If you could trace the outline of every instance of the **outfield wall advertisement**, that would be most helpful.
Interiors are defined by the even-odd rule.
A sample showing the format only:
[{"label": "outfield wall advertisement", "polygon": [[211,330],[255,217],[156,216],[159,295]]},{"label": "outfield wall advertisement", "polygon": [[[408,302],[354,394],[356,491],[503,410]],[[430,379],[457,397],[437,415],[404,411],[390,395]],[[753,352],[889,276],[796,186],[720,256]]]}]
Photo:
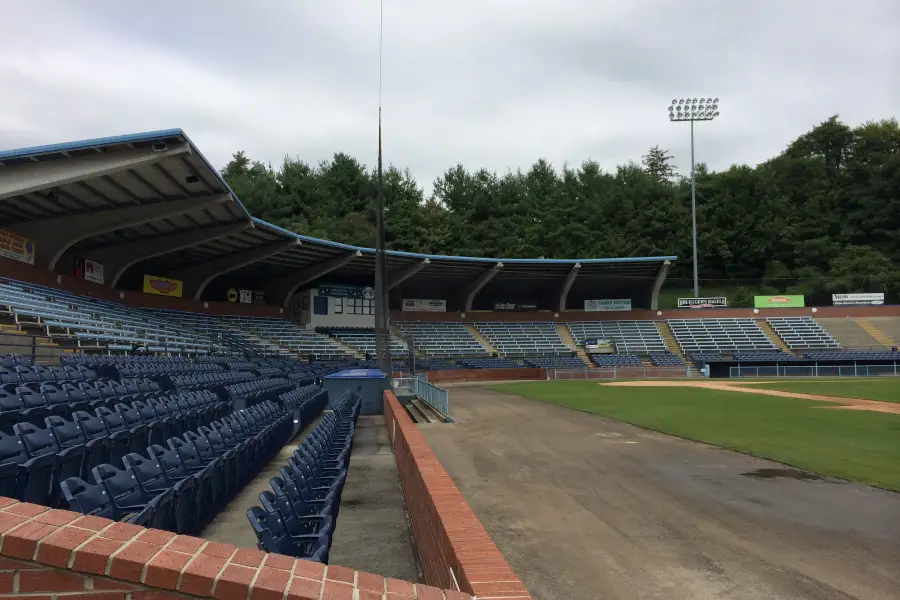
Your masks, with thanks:
[{"label": "outfield wall advertisement", "polygon": [[692,298],[677,298],[677,304],[678,308],[690,308],[694,309],[705,308],[725,308],[727,305],[727,301],[726,297]]},{"label": "outfield wall advertisement", "polygon": [[776,296],[754,296],[754,306],[757,308],[774,308],[797,307],[805,307],[805,296],[801,295],[778,295]]},{"label": "outfield wall advertisement", "polygon": [[4,230],[0,230],[0,256],[27,263],[33,265],[35,258],[35,248],[34,244],[31,240]]},{"label": "outfield wall advertisement", "polygon": [[143,292],[149,294],[181,298],[183,295],[183,281],[169,278],[150,275],[145,274],[143,284]]},{"label": "outfield wall advertisement", "polygon": [[883,305],[885,300],[885,293],[850,293],[848,294],[832,294],[833,306],[864,305]]},{"label": "outfield wall advertisement", "polygon": [[632,309],[632,304],[631,299],[596,299],[592,300],[584,300],[584,310],[588,312],[631,311]]},{"label": "outfield wall advertisement", "polygon": [[446,312],[446,300],[434,299],[403,299],[402,304],[402,311],[425,312]]}]

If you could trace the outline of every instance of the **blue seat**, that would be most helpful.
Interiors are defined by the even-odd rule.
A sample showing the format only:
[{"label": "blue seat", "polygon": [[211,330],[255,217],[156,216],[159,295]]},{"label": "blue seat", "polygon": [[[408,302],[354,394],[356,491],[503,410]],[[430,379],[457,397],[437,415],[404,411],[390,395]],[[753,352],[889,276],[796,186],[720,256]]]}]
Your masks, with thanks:
[{"label": "blue seat", "polygon": [[0,431],[11,435],[13,423],[21,422],[22,418],[21,413],[24,409],[24,404],[18,394],[12,393],[4,389],[0,389]]},{"label": "blue seat", "polygon": [[264,510],[268,512],[277,512],[281,518],[284,526],[290,536],[294,538],[304,535],[320,534],[327,535],[329,539],[328,543],[330,547],[330,538],[333,531],[333,523],[330,514],[319,514],[301,516],[296,514],[290,501],[286,496],[278,496],[269,490],[264,490],[259,495],[259,499]]},{"label": "blue seat", "polygon": [[46,418],[45,423],[47,427],[51,432],[60,448],[65,449],[84,446],[85,452],[82,463],[82,472],[77,476],[84,479],[90,476],[93,468],[98,465],[110,462],[109,439],[104,430],[102,436],[91,438],[86,435],[79,421],[75,420],[70,421],[58,416],[51,416]]},{"label": "blue seat", "polygon": [[54,413],[52,413],[45,397],[40,392],[24,385],[17,387],[16,391],[23,403],[24,409],[21,414],[22,420],[26,421],[36,426],[41,426],[44,422],[46,417]]},{"label": "blue seat", "polygon": [[132,450],[139,453],[149,446],[149,433],[148,426],[144,423],[139,411],[132,406],[121,403],[116,403],[113,408],[115,413],[119,414],[130,432],[132,441],[131,446]]},{"label": "blue seat", "polygon": [[127,454],[123,459],[126,469],[132,472],[143,490],[149,495],[153,495],[169,490],[173,491],[172,517],[171,530],[177,533],[193,533],[197,514],[195,490],[195,480],[192,474],[176,478],[167,472],[159,457],[155,455],[153,446],[150,451],[150,460],[136,453]]},{"label": "blue seat", "polygon": [[50,428],[38,428],[28,423],[19,423],[14,426],[14,431],[19,437],[29,457],[34,458],[46,455],[54,456],[55,462],[50,490],[50,495],[44,503],[51,506],[59,506],[62,500],[59,494],[59,484],[62,480],[72,477],[78,477],[82,475],[86,452],[86,446],[82,444],[62,448],[58,443]]},{"label": "blue seat", "polygon": [[318,535],[312,535],[300,540],[291,537],[285,528],[277,512],[271,513],[259,507],[248,508],[247,515],[257,537],[259,549],[271,553],[278,553],[307,559],[327,564],[328,554],[328,547],[327,540]]},{"label": "blue seat", "polygon": [[100,485],[90,484],[77,477],[72,477],[62,481],[60,485],[63,498],[70,510],[87,515],[92,515],[114,520],[120,517],[104,487]]},{"label": "blue seat", "polygon": [[148,527],[159,529],[170,530],[174,528],[174,518],[173,514],[174,494],[172,489],[153,494],[146,493],[138,483],[134,475],[130,471],[120,470],[110,465],[100,465],[93,470],[93,475],[97,484],[103,486],[113,505],[119,520],[127,518],[138,518]]},{"label": "blue seat", "polygon": [[135,448],[133,445],[133,440],[130,429],[127,427],[121,414],[117,413],[106,407],[100,407],[95,409],[96,416],[101,420],[109,435],[110,443],[110,460],[112,464],[117,465],[122,464],[122,458],[127,454],[136,450],[144,450],[146,446]]},{"label": "blue seat", "polygon": [[11,497],[24,502],[47,505],[50,499],[56,461],[56,454],[45,454],[32,457],[29,456],[21,439],[18,435],[8,435],[0,433],[0,491],[0,495]]}]

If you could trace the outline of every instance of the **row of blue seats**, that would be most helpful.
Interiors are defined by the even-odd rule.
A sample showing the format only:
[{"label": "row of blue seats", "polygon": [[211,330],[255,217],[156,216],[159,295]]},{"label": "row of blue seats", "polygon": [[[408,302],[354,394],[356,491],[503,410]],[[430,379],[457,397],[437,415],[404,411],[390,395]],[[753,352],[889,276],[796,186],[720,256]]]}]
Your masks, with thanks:
[{"label": "row of blue seats", "polygon": [[97,373],[93,370],[86,367],[29,366],[19,365],[10,367],[0,367],[0,383],[56,382],[61,381],[75,381],[85,379],[92,379],[97,377]]},{"label": "row of blue seats", "polygon": [[165,530],[187,534],[199,532],[278,451],[291,433],[290,417],[274,402],[266,402],[232,414],[227,418],[167,440],[167,447],[152,445],[146,448],[146,454],[128,453],[122,459],[123,469],[104,463],[92,468],[93,485],[78,476],[65,479],[61,484],[62,494],[70,510]]},{"label": "row of blue seats", "polygon": [[251,507],[246,513],[257,538],[258,549],[321,562],[327,564],[350,459],[356,422],[360,411],[361,401],[348,390],[333,403],[333,411],[327,414],[288,459],[288,464],[280,468],[280,476],[270,479],[271,491],[265,490],[258,495],[262,506]]},{"label": "row of blue seats", "polygon": [[737,352],[733,354],[733,360],[738,361],[780,362],[790,362],[800,360],[792,354],[780,351],[774,351],[764,352]]},{"label": "row of blue seats", "polygon": [[457,363],[463,368],[472,369],[495,368],[521,368],[522,364],[513,359],[501,357],[484,357],[482,358],[467,358],[458,360]]},{"label": "row of blue seats", "polygon": [[256,377],[253,373],[244,371],[224,371],[217,372],[183,375],[163,375],[164,379],[172,385],[170,386],[180,389],[196,389],[205,388],[213,386],[224,386],[254,379]]},{"label": "row of blue seats", "polygon": [[804,353],[805,358],[813,360],[887,360],[889,361],[900,360],[900,352],[896,351],[887,350],[883,351],[817,351]]},{"label": "row of blue seats", "polygon": [[683,367],[684,363],[677,355],[667,351],[665,352],[651,352],[649,356],[652,364],[656,366],[673,367]]},{"label": "row of blue seats", "polygon": [[103,407],[95,409],[94,414],[83,411],[73,411],[70,420],[57,415],[44,416],[40,421],[32,414],[30,422],[22,420],[13,424],[11,434],[0,432],[0,495],[38,504],[55,506],[60,498],[54,495],[58,482],[68,477],[81,477],[101,463],[120,464],[126,454],[143,449],[171,437],[224,418],[232,410],[229,404],[219,401],[213,394],[174,394],[166,400],[135,401],[131,405],[117,404],[114,410]]},{"label": "row of blue seats", "polygon": [[563,368],[584,369],[586,366],[583,360],[577,356],[550,356],[552,357],[530,358],[524,360],[525,367],[548,368]]},{"label": "row of blue seats", "polygon": [[17,366],[33,366],[33,361],[32,357],[15,354],[10,354],[8,355],[0,356],[0,367],[10,369]]},{"label": "row of blue seats", "polygon": [[239,399],[245,399],[250,403],[258,401],[262,399],[273,398],[296,387],[296,383],[283,378],[257,378],[248,381],[224,386],[224,389],[231,399],[235,400]]},{"label": "row of blue seats", "polygon": [[640,356],[633,354],[590,354],[589,357],[594,364],[599,367],[640,367],[645,366]]}]

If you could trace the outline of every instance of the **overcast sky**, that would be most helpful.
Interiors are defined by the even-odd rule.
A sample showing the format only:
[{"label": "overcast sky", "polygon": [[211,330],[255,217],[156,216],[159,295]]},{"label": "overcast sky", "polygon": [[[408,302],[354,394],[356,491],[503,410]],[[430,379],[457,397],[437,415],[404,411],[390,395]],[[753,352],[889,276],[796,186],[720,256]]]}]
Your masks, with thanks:
[{"label": "overcast sky", "polygon": [[[669,123],[666,105],[678,95],[720,96],[720,119],[697,126],[697,159],[720,169],[736,162],[758,163],[781,151],[789,141],[835,112],[850,124],[897,115],[900,104],[900,0],[681,0],[384,0],[384,160],[410,169],[424,188],[454,163],[500,171],[527,167],[541,156],[559,167],[592,158],[607,168],[639,158],[653,144],[669,148],[681,173],[690,167],[688,124]],[[378,2],[374,0],[58,0],[6,1],[0,21],[0,149],[176,127],[183,128],[218,168],[239,148],[254,158],[278,164],[287,153],[313,163],[345,150],[371,166],[375,162],[378,89]]]}]

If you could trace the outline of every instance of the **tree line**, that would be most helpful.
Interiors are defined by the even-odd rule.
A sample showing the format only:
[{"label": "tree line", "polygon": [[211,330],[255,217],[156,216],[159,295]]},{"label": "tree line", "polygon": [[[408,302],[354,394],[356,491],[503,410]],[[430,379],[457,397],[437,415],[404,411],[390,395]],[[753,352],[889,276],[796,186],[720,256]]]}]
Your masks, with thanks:
[{"label": "tree line", "polygon": [[[749,305],[753,294],[797,293],[807,295],[812,301],[828,305],[831,293],[886,292],[889,302],[900,302],[900,128],[896,119],[870,121],[851,129],[835,115],[794,140],[781,154],[756,166],[738,165],[716,172],[699,163],[696,173],[697,214],[701,288],[732,290],[732,304]],[[541,158],[528,169],[499,173],[455,165],[435,180],[432,193],[426,195],[409,171],[392,166],[385,170],[386,244],[389,248],[421,253],[500,257],[582,258],[675,255],[680,259],[669,277],[669,287],[691,288],[691,177],[679,174],[666,150],[654,146],[642,157],[608,173],[592,160],[557,170]],[[237,152],[221,173],[253,215],[298,233],[363,246],[375,244],[375,205],[378,181],[374,170],[342,152],[314,166],[288,157],[277,169]]]}]

